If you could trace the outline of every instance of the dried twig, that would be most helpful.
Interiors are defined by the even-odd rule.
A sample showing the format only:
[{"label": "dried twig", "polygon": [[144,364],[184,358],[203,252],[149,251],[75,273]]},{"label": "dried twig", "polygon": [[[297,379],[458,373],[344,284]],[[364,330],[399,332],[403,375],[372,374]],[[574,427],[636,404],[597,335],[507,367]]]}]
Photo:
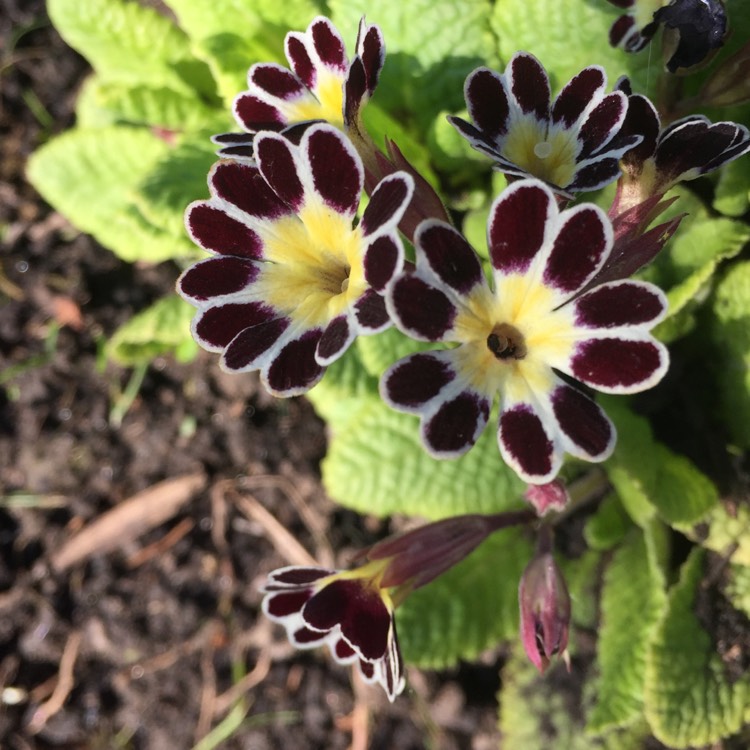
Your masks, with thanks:
[{"label": "dried twig", "polygon": [[163,554],[193,529],[195,522],[190,518],[185,518],[177,524],[168,532],[162,537],[155,542],[141,549],[126,559],[126,566],[131,569],[138,567],[153,558]]},{"label": "dried twig", "polygon": [[49,719],[61,709],[74,686],[74,668],[82,637],[80,631],[73,631],[70,635],[63,650],[58,671],[58,682],[49,699],[35,710],[30,720],[28,729],[31,734],[35,734],[42,730]]},{"label": "dried twig", "polygon": [[102,554],[118,548],[149,530],[170,519],[194,494],[205,486],[206,478],[201,472],[164,481],[125,500],[90,523],[51,556],[52,567],[59,573],[85,560],[93,554]]},{"label": "dried twig", "polygon": [[222,715],[229,711],[238,700],[249,691],[265,679],[270,669],[272,660],[268,650],[261,651],[255,667],[237,683],[223,693],[216,697],[214,704],[214,717]]}]

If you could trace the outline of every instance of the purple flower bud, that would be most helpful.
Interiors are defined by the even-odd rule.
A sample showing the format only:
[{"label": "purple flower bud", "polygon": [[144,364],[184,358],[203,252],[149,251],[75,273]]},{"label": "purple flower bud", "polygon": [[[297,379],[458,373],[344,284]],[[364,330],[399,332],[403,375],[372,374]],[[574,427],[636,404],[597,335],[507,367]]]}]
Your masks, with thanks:
[{"label": "purple flower bud", "polygon": [[569,659],[566,651],[571,608],[569,595],[562,573],[556,564],[551,554],[547,552],[539,555],[530,562],[522,576],[519,587],[519,599],[522,641],[528,656],[541,673],[550,665],[550,657],[559,653],[569,668]]},{"label": "purple flower bud", "polygon": [[570,499],[569,495],[564,483],[557,479],[545,484],[535,485],[529,485],[524,494],[525,498],[536,510],[539,516],[543,516],[550,510],[560,511],[564,509],[568,503]]}]

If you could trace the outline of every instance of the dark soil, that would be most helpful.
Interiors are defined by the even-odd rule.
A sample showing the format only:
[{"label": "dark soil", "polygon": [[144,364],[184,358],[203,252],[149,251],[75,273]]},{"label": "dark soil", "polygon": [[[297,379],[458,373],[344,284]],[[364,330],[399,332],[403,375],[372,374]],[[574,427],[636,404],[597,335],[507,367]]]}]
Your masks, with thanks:
[{"label": "dark soil", "polygon": [[[88,67],[51,28],[41,0],[3,0],[0,9],[0,561],[0,747],[15,750],[34,748],[190,748],[228,716],[238,717],[232,737],[212,746],[227,748],[476,748],[496,747],[497,660],[440,676],[410,673],[408,693],[389,706],[380,690],[351,685],[349,672],[330,663],[322,652],[293,652],[280,630],[259,617],[258,583],[270,569],[290,563],[292,551],[253,510],[262,505],[316,558],[345,564],[353,548],[388,530],[381,523],[334,508],[320,486],[319,463],[326,446],[324,427],[305,400],[276,401],[266,396],[253,376],[223,376],[211,355],[182,366],[167,358],[153,362],[120,425],[116,413],[132,373],[101,361],[101,344],[123,321],[172,288],[178,271],[170,264],[147,267],[125,265],[89,237],[80,234],[40,199],[24,178],[25,159],[44,141],[72,124],[74,100]],[[61,565],[56,555],[73,535],[138,492],[189,475],[197,484],[156,527],[143,517],[138,528],[116,529],[115,541],[90,547],[76,564]],[[170,483],[153,502],[169,502]]]}]

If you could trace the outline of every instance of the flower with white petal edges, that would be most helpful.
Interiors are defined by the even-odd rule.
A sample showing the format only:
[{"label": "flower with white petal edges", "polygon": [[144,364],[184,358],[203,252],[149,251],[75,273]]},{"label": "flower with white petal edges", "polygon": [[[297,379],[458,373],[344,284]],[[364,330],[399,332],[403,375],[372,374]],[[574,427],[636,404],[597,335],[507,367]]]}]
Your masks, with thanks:
[{"label": "flower with white petal edges", "polygon": [[403,249],[397,228],[413,192],[413,179],[403,171],[389,175],[376,186],[358,224],[355,219],[362,194],[364,177],[361,160],[345,135],[327,124],[315,124],[305,132],[298,146],[276,133],[260,133],[255,142],[257,164],[225,160],[215,165],[209,177],[211,199],[192,203],[186,211],[186,224],[193,241],[215,256],[187,268],[178,281],[177,292],[199,309],[193,323],[193,336],[204,349],[222,353],[221,366],[228,372],[260,371],[262,383],[276,397],[302,394],[320,380],[327,366],[340,357],[358,335],[378,333],[391,325],[381,293],[403,264]]},{"label": "flower with white petal edges", "polygon": [[416,268],[397,277],[387,291],[387,304],[397,327],[415,339],[457,343],[455,348],[413,354],[395,363],[381,379],[381,394],[392,407],[421,416],[421,437],[429,453],[440,458],[457,457],[471,448],[487,424],[495,395],[500,394],[499,447],[504,460],[528,483],[541,484],[551,481],[559,471],[565,452],[584,460],[599,462],[611,455],[616,437],[614,426],[590,396],[561,377],[558,372],[603,392],[625,394],[649,389],[662,378],[668,367],[668,350],[648,333],[665,315],[667,304],[664,294],[652,284],[627,279],[587,288],[611,252],[613,232],[607,216],[597,207],[588,203],[560,211],[553,191],[536,179],[514,182],[492,205],[488,226],[488,243],[495,287],[487,283],[478,255],[452,226],[428,219],[416,232]]},{"label": "flower with white petal edges", "polygon": [[452,115],[448,119],[475,149],[491,157],[497,169],[511,177],[537,177],[558,191],[567,194],[598,189],[619,177],[619,159],[641,140],[636,136],[622,137],[619,132],[627,112],[627,97],[621,92],[605,93],[607,80],[604,70],[598,66],[587,67],[571,79],[552,102],[549,77],[538,59],[527,52],[518,52],[510,60],[503,75],[482,66],[473,71],[466,80],[463,92],[473,124]]}]

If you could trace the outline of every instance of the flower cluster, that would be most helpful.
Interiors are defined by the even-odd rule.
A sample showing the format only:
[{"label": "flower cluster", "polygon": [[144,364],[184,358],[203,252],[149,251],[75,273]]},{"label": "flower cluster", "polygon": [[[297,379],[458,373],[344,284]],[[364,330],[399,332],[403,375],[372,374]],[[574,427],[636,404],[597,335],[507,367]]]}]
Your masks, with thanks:
[{"label": "flower cluster", "polygon": [[[376,89],[386,55],[381,29],[361,21],[352,59],[347,56],[343,38],[327,18],[317,17],[303,33],[289,32],[285,49],[290,68],[263,62],[250,67],[247,90],[235,97],[234,115],[244,132],[217,136],[221,158],[208,175],[210,197],[187,206],[186,223],[191,239],[211,256],[184,270],[177,291],[197,308],[192,335],[231,372],[258,372],[265,389],[279,397],[308,392],[360,336],[376,334],[393,325],[408,337],[445,346],[407,355],[386,369],[379,393],[392,408],[419,416],[423,446],[436,458],[454,458],[471,449],[497,407],[497,439],[501,457],[530,487],[525,496],[549,525],[570,497],[557,477],[566,454],[590,463],[603,461],[615,450],[616,431],[592,393],[631,394],[656,386],[668,369],[669,353],[652,332],[667,313],[667,298],[655,285],[629,277],[661,251],[680,223],[681,215],[653,227],[653,221],[672,201],[664,195],[676,183],[704,175],[750,151],[750,134],[744,126],[691,114],[663,128],[656,107],[622,78],[609,93],[603,68],[586,66],[553,97],[549,77],[541,62],[525,51],[513,55],[502,73],[480,66],[466,78],[464,92],[469,118],[449,117],[456,130],[508,178],[509,186],[492,200],[486,230],[488,257],[485,263],[459,230],[437,192],[390,140],[382,153],[368,135],[360,113]],[[352,570],[287,567],[271,573],[264,587],[263,612],[284,626],[290,641],[301,649],[326,645],[337,662],[355,665],[366,681],[380,684],[392,701],[405,686],[393,612],[405,596],[457,563],[496,529],[539,518],[531,509],[511,518],[468,516],[442,521],[382,542],[363,553],[368,562]],[[554,654],[566,655],[570,601],[548,539],[523,576],[519,593],[523,642],[532,661],[542,670]],[[642,48],[660,25],[681,31],[674,61],[691,62],[697,49],[714,48],[722,17],[713,1],[701,3],[715,14],[703,26],[690,15],[690,1],[611,0],[628,12],[612,26],[612,41],[632,51]],[[574,196],[616,182],[618,187],[608,213],[593,203],[570,204]],[[698,26],[706,32],[697,42],[691,34]]]}]

